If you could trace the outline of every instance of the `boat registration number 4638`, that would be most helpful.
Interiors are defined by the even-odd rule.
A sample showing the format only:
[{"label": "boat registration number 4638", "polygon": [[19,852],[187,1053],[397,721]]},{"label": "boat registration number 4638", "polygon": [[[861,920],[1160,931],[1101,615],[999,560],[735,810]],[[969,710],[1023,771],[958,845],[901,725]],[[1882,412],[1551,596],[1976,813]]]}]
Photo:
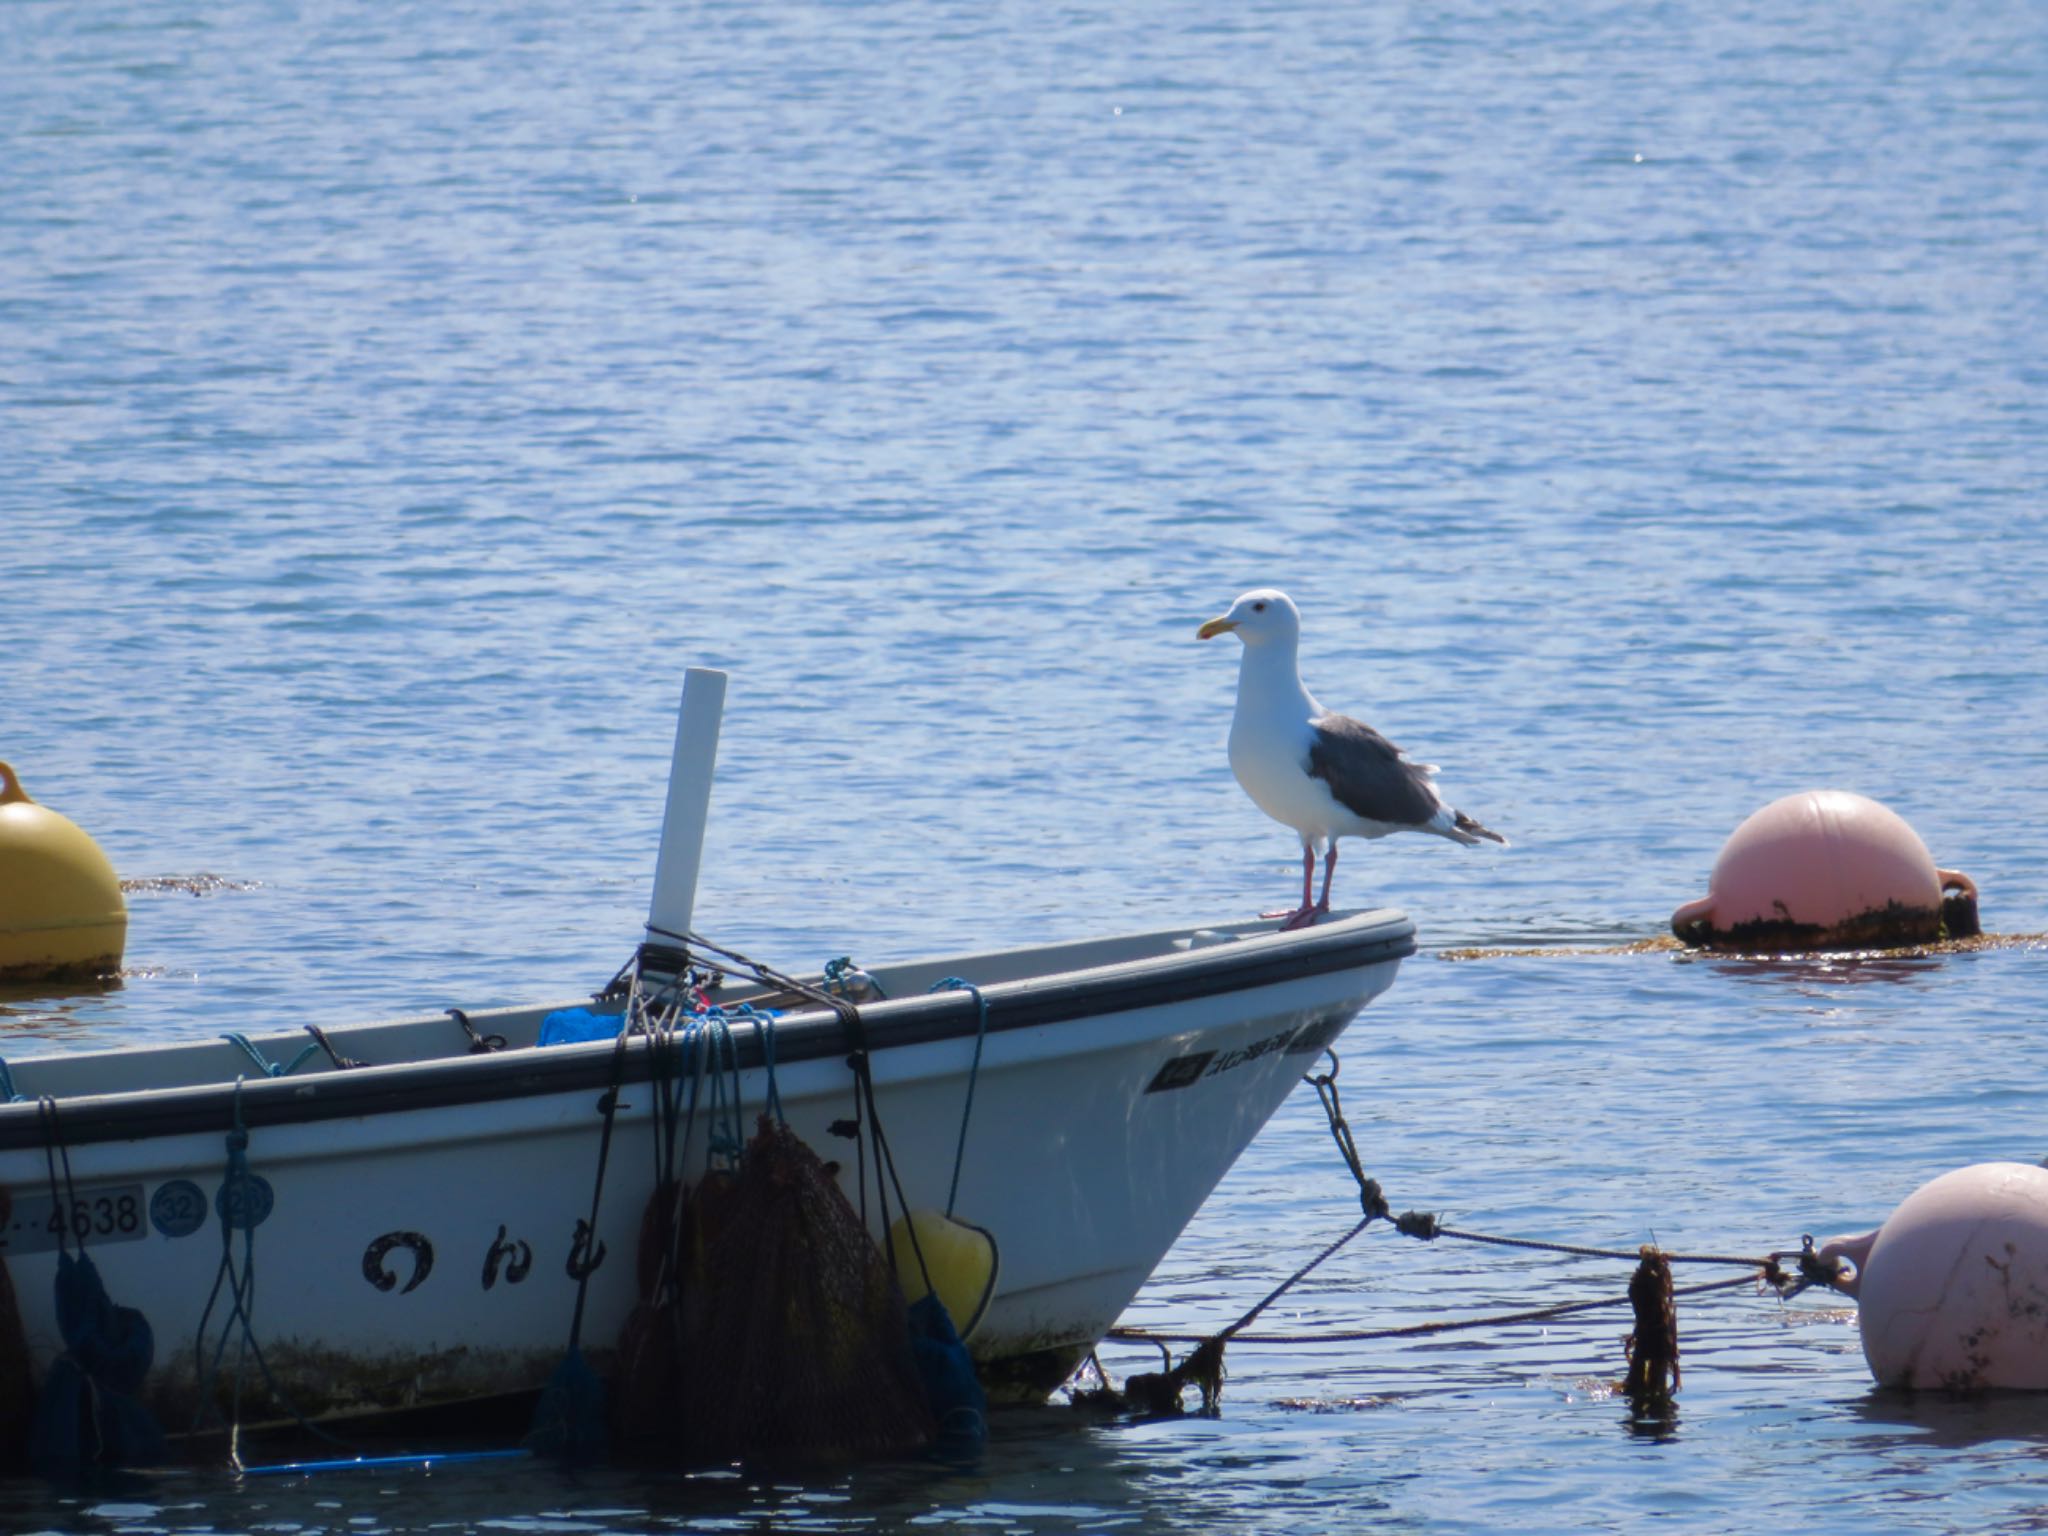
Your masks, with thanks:
[{"label": "boat registration number 4638", "polygon": [[58,1202],[49,1195],[18,1194],[7,1222],[0,1230],[0,1256],[54,1250],[60,1247],[60,1233],[65,1243],[84,1246],[138,1240],[147,1235],[149,1220],[142,1184],[80,1189]]}]

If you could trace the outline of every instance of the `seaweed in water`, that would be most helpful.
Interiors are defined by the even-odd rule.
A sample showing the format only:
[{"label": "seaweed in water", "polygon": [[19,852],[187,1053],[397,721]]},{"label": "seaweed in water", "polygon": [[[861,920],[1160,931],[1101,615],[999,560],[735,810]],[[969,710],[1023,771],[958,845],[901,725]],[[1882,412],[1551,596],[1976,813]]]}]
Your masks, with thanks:
[{"label": "seaweed in water", "polygon": [[1625,1342],[1628,1371],[1622,1389],[1637,1416],[1654,1417],[1668,1414],[1681,1381],[1677,1324],[1669,1259],[1651,1245],[1641,1247],[1639,1267],[1629,1282],[1628,1296],[1634,1311],[1635,1329]]},{"label": "seaweed in water", "polygon": [[1756,918],[1721,929],[1702,921],[1674,928],[1675,935],[1687,945],[1752,954],[1902,948],[1937,941],[1945,936],[1942,909],[1908,906],[1894,900],[1879,908],[1874,908],[1831,925],[1794,921],[1782,902],[1774,903],[1777,916]]}]

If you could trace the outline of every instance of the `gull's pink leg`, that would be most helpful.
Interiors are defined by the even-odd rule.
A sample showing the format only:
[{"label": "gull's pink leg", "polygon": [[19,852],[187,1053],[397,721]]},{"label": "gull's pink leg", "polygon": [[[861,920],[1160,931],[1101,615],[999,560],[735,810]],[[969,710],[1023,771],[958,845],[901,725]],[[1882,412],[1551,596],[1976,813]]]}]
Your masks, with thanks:
[{"label": "gull's pink leg", "polygon": [[1325,863],[1322,893],[1316,908],[1317,913],[1327,913],[1330,909],[1330,891],[1334,868],[1337,859],[1338,841],[1333,837],[1330,843]]},{"label": "gull's pink leg", "polygon": [[1315,859],[1312,846],[1304,843],[1304,887],[1300,906],[1296,909],[1261,912],[1261,918],[1285,917],[1291,920],[1283,926],[1283,930],[1297,926],[1313,914],[1314,909],[1311,903]]}]

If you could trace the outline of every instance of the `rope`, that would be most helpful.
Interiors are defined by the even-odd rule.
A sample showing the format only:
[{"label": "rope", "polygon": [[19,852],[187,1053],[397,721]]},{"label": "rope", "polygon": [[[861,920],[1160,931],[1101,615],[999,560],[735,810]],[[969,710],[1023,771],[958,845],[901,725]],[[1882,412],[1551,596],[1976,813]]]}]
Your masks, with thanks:
[{"label": "rope", "polygon": [[370,1063],[343,1055],[334,1046],[327,1035],[319,1026],[309,1024],[302,1027],[318,1048],[326,1054],[337,1071],[368,1067]]},{"label": "rope", "polygon": [[945,989],[964,990],[972,995],[978,1011],[978,1024],[956,1149],[955,1160],[945,1213],[950,1219],[955,1205],[989,1017],[988,1004],[978,987],[958,977],[947,977],[934,984],[928,991],[935,992]]},{"label": "rope", "polygon": [[404,1468],[431,1471],[441,1466],[495,1461],[532,1459],[533,1452],[524,1448],[491,1449],[378,1456],[355,1456],[349,1458],[248,1466],[240,1469],[244,1477],[309,1474],[322,1472]]},{"label": "rope", "polygon": [[[1444,1237],[1488,1245],[1559,1253],[1573,1256],[1636,1261],[1640,1252],[1586,1246],[1557,1242],[1469,1232],[1438,1225],[1428,1232],[1408,1232],[1405,1227],[1399,1228],[1409,1235],[1423,1238]],[[1740,1267],[1759,1270],[1770,1268],[1780,1259],[1792,1256],[1789,1252],[1775,1252],[1761,1257],[1712,1254],[1662,1253],[1667,1262]],[[1407,1220],[1417,1213],[1409,1213],[1401,1220]]]},{"label": "rope", "polygon": [[[848,1060],[855,1074],[857,1114],[864,1100],[867,1132],[874,1145],[875,1181],[879,1221],[885,1233],[891,1228],[887,1191],[893,1187],[898,1206],[907,1219],[909,1207],[876,1104],[869,1058],[866,1049],[859,1049]],[[903,1224],[926,1292],[936,1291],[914,1222],[906,1219]],[[887,1244],[884,1248],[893,1272],[896,1263],[894,1244]]]},{"label": "rope", "polygon": [[[850,956],[842,956],[827,961],[823,969],[824,988],[829,991],[852,1000],[856,998],[856,989],[872,989],[873,997],[859,1000],[888,1000],[888,995],[878,979],[857,965]],[[928,990],[938,990],[943,982]]]},{"label": "rope", "polygon": [[[751,1023],[766,1073],[765,1109],[786,1124],[776,1077],[774,1045],[775,1012],[741,1004],[729,1009],[710,1003],[702,988],[664,987],[657,998],[636,986],[628,997],[627,1026],[621,1033],[642,1032],[649,1038],[651,1087],[655,1095],[654,1188],[674,1191],[651,1296],[660,1301],[671,1300],[678,1282],[674,1236],[680,1230],[686,1202],[682,1168],[708,1078],[712,1090],[706,1144],[708,1171],[720,1161],[735,1169],[746,1151],[740,1119],[741,1080],[733,1021]],[[694,991],[701,1008],[686,1014],[680,992]]]},{"label": "rope", "polygon": [[[1377,1329],[1301,1333],[1271,1332],[1243,1332],[1230,1334],[1232,1342],[1248,1344],[1301,1345],[1352,1343],[1421,1336],[1479,1328],[1520,1326],[1583,1312],[1631,1305],[1631,1297],[1623,1295],[1558,1304],[1536,1309],[1464,1319],[1439,1320]],[[1204,1344],[1220,1335],[1121,1327],[1110,1330],[1106,1337],[1119,1342],[1154,1344]],[[1762,1276],[1746,1276],[1674,1288],[1673,1297],[1701,1295],[1757,1283]]]},{"label": "rope", "polygon": [[[1670,1299],[1740,1286],[1770,1284],[1785,1298],[1814,1283],[1832,1283],[1833,1276],[1819,1261],[1807,1236],[1796,1280],[1778,1266],[1784,1252],[1759,1258],[1713,1254],[1666,1254],[1646,1245],[1635,1252],[1464,1231],[1442,1225],[1433,1213],[1409,1211],[1395,1218],[1380,1185],[1367,1174],[1343,1110],[1337,1080],[1342,1060],[1329,1050],[1330,1070],[1306,1076],[1325,1111],[1335,1145],[1358,1186],[1362,1216],[1355,1225],[1281,1282],[1247,1312],[1218,1332],[1203,1334],[1116,1327],[1107,1338],[1150,1345],[1189,1344],[1196,1346],[1180,1364],[1128,1382],[1127,1397],[1154,1412],[1179,1412],[1182,1386],[1192,1380],[1201,1390],[1204,1413],[1214,1413],[1220,1400],[1224,1346],[1231,1341],[1272,1344],[1333,1344],[1421,1336],[1472,1328],[1515,1326],[1613,1306],[1637,1305],[1646,1380],[1652,1371],[1660,1382],[1667,1370],[1676,1390],[1676,1327]],[[1443,1320],[1378,1329],[1304,1333],[1254,1333],[1246,1330],[1256,1318],[1315,1269],[1377,1220],[1386,1220],[1404,1235],[1427,1241],[1445,1237],[1498,1246],[1638,1262],[1638,1277],[1629,1294],[1468,1319]],[[1745,1277],[1671,1290],[1669,1265],[1683,1262],[1740,1266],[1753,1272]],[[1643,1323],[1644,1276],[1654,1271],[1663,1317],[1670,1319],[1668,1349],[1663,1336]]]},{"label": "rope", "polygon": [[[43,1123],[45,1134],[45,1150],[59,1258],[68,1255],[67,1241],[71,1233],[71,1215],[76,1199],[67,1145],[62,1141],[57,1100],[46,1094],[38,1099],[38,1117]],[[57,1159],[60,1154],[63,1160],[63,1193],[60,1194],[57,1172]],[[81,1254],[85,1251],[84,1235],[78,1234]]]},{"label": "rope", "polygon": [[727,1172],[736,1172],[744,1154],[744,1128],[739,1122],[740,1083],[736,1044],[722,1011],[714,1008],[696,1024],[711,1090],[706,1140],[706,1169],[721,1159]]},{"label": "rope", "polygon": [[[876,1105],[863,1022],[858,1007],[850,998],[785,974],[729,948],[711,942],[692,930],[669,930],[650,924],[646,932],[686,947],[695,962],[716,973],[755,981],[818,1004],[837,1014],[850,1050],[848,1064],[855,1076],[855,1119],[851,1127],[860,1159],[857,1171],[861,1218],[866,1222],[866,1151],[860,1139],[863,1126],[874,1147],[875,1185],[882,1230],[889,1230],[888,1195],[891,1188],[906,1216],[909,1209]],[[905,1221],[905,1229],[927,1290],[934,1289],[914,1224]],[[841,957],[841,963],[827,965],[828,983],[850,981],[854,973],[849,957]],[[894,1267],[894,1244],[885,1244],[885,1251]]]},{"label": "rope", "polygon": [[587,1223],[579,1222],[578,1242],[572,1243],[570,1261],[577,1284],[568,1348],[573,1352],[580,1347],[580,1332],[584,1316],[589,1278],[602,1261],[606,1249],[597,1236],[600,1207],[621,1084],[627,1036],[623,1029],[614,1048],[611,1085],[602,1099],[603,1125],[594,1183],[590,1216]]},{"label": "rope", "polygon": [[1190,1380],[1199,1387],[1204,1414],[1215,1414],[1222,1392],[1224,1345],[1235,1338],[1252,1338],[1241,1331],[1308,1274],[1366,1229],[1375,1217],[1369,1212],[1348,1232],[1325,1247],[1233,1323],[1213,1335],[1180,1336],[1111,1330],[1110,1338],[1143,1339],[1163,1346],[1168,1342],[1193,1342],[1196,1346],[1182,1362],[1151,1378],[1135,1378],[1126,1386],[1130,1395],[1155,1413],[1179,1412],[1181,1386]]},{"label": "rope", "polygon": [[658,1245],[659,1261],[649,1296],[658,1306],[672,1299],[676,1278],[675,1233],[679,1230],[684,1193],[679,1173],[679,1158],[688,1141],[696,1113],[701,1073],[689,1072],[686,1105],[684,1059],[694,1055],[695,1033],[677,1028],[678,1003],[654,1004],[640,988],[636,974],[634,988],[629,992],[622,1037],[638,1028],[649,1038],[650,1087],[654,1096],[653,1189],[673,1191]]},{"label": "rope", "polygon": [[1373,1218],[1369,1215],[1360,1220],[1351,1230],[1327,1246],[1318,1254],[1280,1284],[1250,1310],[1215,1337],[1220,1340],[1236,1337],[1265,1310],[1314,1269],[1365,1230]]},{"label": "rope", "polygon": [[[506,1038],[501,1034],[480,1034],[462,1009],[452,1007],[444,1010],[461,1028],[469,1043],[470,1055],[505,1050],[507,1043]],[[599,993],[600,999],[607,994]]]},{"label": "rope", "polygon": [[10,1068],[4,1059],[0,1059],[0,1093],[5,1095],[5,1102],[13,1103],[25,1101],[25,1096],[17,1090]]},{"label": "rope", "polygon": [[778,1124],[786,1124],[777,1078],[774,1028],[778,1015],[772,1010],[757,1009],[751,1005],[742,1004],[736,1011],[753,1025],[765,1072],[767,1090],[765,1104],[768,1111],[773,1114]]},{"label": "rope", "polygon": [[34,1401],[17,1454],[25,1452],[32,1469],[57,1480],[156,1464],[165,1452],[161,1427],[141,1396],[155,1356],[155,1331],[144,1312],[114,1301],[88,1249],[92,1226],[78,1194],[56,1099],[46,1096],[36,1106],[44,1144],[57,1251],[53,1299],[59,1346],[32,1392],[25,1371],[18,1385]]},{"label": "rope", "polygon": [[[237,1364],[231,1402],[228,1457],[230,1467],[239,1473],[244,1469],[240,1454],[240,1417],[242,1386],[247,1360],[253,1355],[266,1389],[302,1430],[333,1445],[346,1443],[306,1419],[276,1381],[255,1335],[252,1316],[255,1293],[254,1234],[256,1223],[249,1211],[248,1133],[242,1114],[243,1077],[235,1078],[232,1126],[226,1138],[227,1161],[219,1206],[222,1251],[221,1262],[195,1334],[195,1372],[198,1384],[195,1432],[205,1421],[212,1388],[232,1334],[238,1338]],[[205,1338],[210,1318],[225,1286],[232,1301],[211,1359],[206,1359]],[[239,1267],[234,1260],[233,1229],[237,1212],[243,1217],[243,1254]]]},{"label": "rope", "polygon": [[[839,1014],[843,1023],[853,1005],[847,1000],[819,987],[786,975],[737,952],[711,942],[693,931],[672,931],[649,924],[648,932],[706,953],[692,955],[696,963],[717,974],[755,981],[815,1002]],[[726,964],[705,958],[705,954],[718,957]]]},{"label": "rope", "polygon": [[[1389,1218],[1397,1231],[1426,1242],[1441,1237],[1494,1246],[1560,1253],[1573,1256],[1637,1262],[1641,1252],[1467,1231],[1442,1225],[1434,1213],[1410,1211],[1393,1218],[1380,1185],[1366,1174],[1352,1132],[1343,1114],[1336,1080],[1342,1064],[1334,1050],[1326,1052],[1332,1064],[1329,1072],[1307,1076],[1326,1112],[1333,1139],[1360,1189],[1360,1199],[1368,1222],[1375,1218]],[[1788,1251],[1779,1251],[1760,1257],[1713,1254],[1662,1254],[1666,1262],[1730,1266],[1774,1272],[1779,1260],[1794,1256]]]},{"label": "rope", "polygon": [[272,1062],[244,1034],[229,1032],[219,1037],[238,1047],[265,1078],[277,1078],[291,1075],[302,1064],[322,1048],[317,1040],[303,1048],[288,1065]]},{"label": "rope", "polygon": [[1327,1050],[1331,1065],[1329,1073],[1312,1075],[1306,1078],[1314,1088],[1323,1107],[1340,1154],[1359,1186],[1361,1205],[1368,1219],[1388,1217],[1390,1212],[1380,1185],[1366,1174],[1351,1131],[1341,1109],[1341,1095],[1335,1082],[1341,1067],[1341,1060],[1333,1050]]}]

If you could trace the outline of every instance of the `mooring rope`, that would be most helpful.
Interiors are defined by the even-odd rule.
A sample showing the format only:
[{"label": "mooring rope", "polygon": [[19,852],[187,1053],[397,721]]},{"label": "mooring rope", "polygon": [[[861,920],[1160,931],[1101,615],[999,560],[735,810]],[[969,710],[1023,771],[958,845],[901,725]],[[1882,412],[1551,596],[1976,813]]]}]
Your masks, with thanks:
[{"label": "mooring rope", "polygon": [[[1387,1219],[1402,1234],[1428,1242],[1440,1237],[1486,1245],[1557,1253],[1571,1256],[1637,1262],[1640,1252],[1555,1241],[1473,1232],[1444,1225],[1434,1213],[1410,1211],[1394,1217],[1378,1182],[1366,1174],[1351,1129],[1343,1114],[1337,1080],[1342,1065],[1339,1056],[1332,1050],[1325,1052],[1331,1063],[1330,1071],[1306,1076],[1324,1108],[1337,1148],[1359,1186],[1367,1222],[1376,1218]],[[1774,1272],[1780,1260],[1796,1256],[1792,1251],[1777,1251],[1761,1256],[1668,1253],[1660,1250],[1667,1262],[1730,1266]]]},{"label": "mooring rope", "polygon": [[[1380,1328],[1305,1332],[1246,1332],[1211,1334],[1117,1327],[1104,1336],[1119,1342],[1158,1344],[1205,1344],[1225,1335],[1234,1343],[1293,1346],[1367,1342],[1492,1327],[1512,1327],[1547,1321],[1570,1314],[1632,1305],[1630,1296],[1621,1295],[1561,1303],[1522,1311],[1469,1318],[1436,1320]],[[1745,1276],[1674,1288],[1673,1296],[1694,1296],[1756,1284],[1759,1277]]]},{"label": "mooring rope", "polygon": [[[1157,1374],[1132,1377],[1123,1400],[1157,1412],[1179,1412],[1182,1386],[1191,1382],[1201,1389],[1204,1413],[1214,1413],[1220,1398],[1225,1344],[1323,1345],[1425,1336],[1454,1331],[1527,1325],[1591,1310],[1634,1306],[1638,1325],[1630,1344],[1630,1396],[1645,1403],[1667,1402],[1678,1381],[1676,1325],[1671,1299],[1746,1286],[1771,1286],[1783,1300],[1815,1284],[1834,1285],[1836,1268],[1821,1262],[1809,1234],[1798,1251],[1777,1251],[1758,1257],[1714,1253],[1676,1254],[1646,1244],[1635,1251],[1468,1231],[1443,1225],[1434,1213],[1410,1211],[1395,1216],[1379,1183],[1368,1175],[1342,1107],[1337,1081],[1342,1061],[1329,1050],[1329,1071],[1307,1075],[1327,1116],[1334,1143],[1357,1184],[1362,1215],[1356,1224],[1273,1288],[1247,1312],[1220,1330],[1201,1334],[1119,1326],[1105,1336],[1120,1342],[1195,1346],[1181,1363]],[[1627,1294],[1557,1304],[1473,1318],[1435,1320],[1382,1328],[1297,1332],[1252,1332],[1249,1325],[1310,1273],[1378,1220],[1405,1235],[1429,1242],[1440,1237],[1502,1247],[1634,1262],[1638,1267]],[[1669,1267],[1681,1263],[1734,1266],[1751,1272],[1743,1276],[1673,1289]],[[1788,1273],[1780,1261],[1797,1258],[1796,1273]]]},{"label": "mooring rope", "polygon": [[[1441,1237],[1487,1245],[1551,1252],[1580,1257],[1612,1259],[1633,1262],[1639,1255],[1629,1251],[1552,1241],[1470,1232],[1436,1224],[1433,1216],[1421,1212],[1418,1221],[1427,1220],[1431,1225],[1427,1231],[1409,1229],[1396,1224],[1404,1234],[1424,1238]],[[1741,1267],[1756,1270],[1770,1269],[1781,1259],[1793,1256],[1790,1252],[1780,1251],[1762,1256],[1663,1253],[1668,1262]],[[1410,1217],[1418,1217],[1418,1213],[1406,1213]]]}]

